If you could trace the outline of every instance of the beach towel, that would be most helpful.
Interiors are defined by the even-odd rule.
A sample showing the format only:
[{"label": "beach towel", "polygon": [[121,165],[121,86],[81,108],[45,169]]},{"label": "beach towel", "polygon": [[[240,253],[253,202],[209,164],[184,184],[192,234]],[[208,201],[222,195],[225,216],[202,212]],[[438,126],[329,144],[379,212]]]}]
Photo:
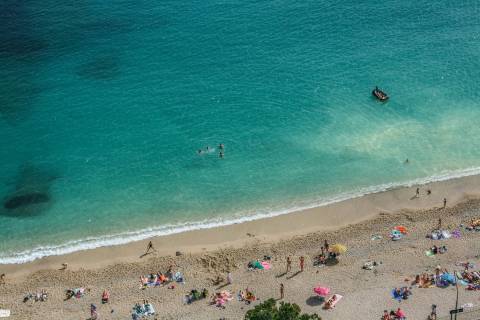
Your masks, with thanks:
[{"label": "beach towel", "polygon": [[150,303],[144,305],[144,314],[147,315],[154,315],[155,313],[155,311],[153,307]]},{"label": "beach towel", "polygon": [[[162,285],[163,282],[166,282],[167,278],[164,276],[158,277],[160,276],[154,275],[154,277],[153,278],[148,275],[146,277],[145,275],[146,282],[143,282],[142,284],[147,287],[153,287]],[[163,277],[163,281],[162,279]]]},{"label": "beach towel", "polygon": [[267,262],[266,261],[262,261],[261,264],[262,265],[264,270],[269,270],[271,269],[271,265]]},{"label": "beach towel", "polygon": [[132,310],[132,319],[139,319],[143,318],[147,316],[154,315],[155,313],[153,306],[149,303],[141,305],[139,304],[137,304],[135,305]]},{"label": "beach towel", "polygon": [[83,297],[85,292],[85,288],[77,288],[73,289],[74,296],[77,298],[79,298]]},{"label": "beach towel", "polygon": [[393,290],[392,288],[391,294],[392,298],[400,302],[403,298],[403,294],[402,291],[398,292],[397,293],[396,288],[394,288]]},{"label": "beach towel", "polygon": [[453,275],[449,273],[443,273],[440,277],[441,281],[445,282],[449,284],[455,284],[456,280],[454,276],[455,275]]},{"label": "beach towel", "polygon": [[256,260],[255,261],[251,261],[249,264],[249,268],[258,269],[263,270],[264,268],[264,267],[260,261]]},{"label": "beach towel", "polygon": [[452,232],[452,236],[457,239],[461,238],[461,235],[460,230],[455,230]]},{"label": "beach towel", "polygon": [[183,276],[180,272],[176,272],[174,276],[173,275],[173,280],[179,283],[185,283],[184,280]]},{"label": "beach towel", "polygon": [[391,239],[394,241],[400,240],[403,236],[403,235],[400,231],[396,230],[391,230],[390,235]]},{"label": "beach towel", "polygon": [[434,252],[433,254],[432,250],[427,250],[426,252],[425,250],[425,255],[428,257],[434,257]]},{"label": "beach towel", "polygon": [[407,228],[403,226],[398,226],[394,227],[394,230],[398,231],[403,234],[407,234]]},{"label": "beach towel", "polygon": [[334,294],[333,296],[326,301],[325,305],[325,309],[333,309],[336,305],[343,297],[343,296],[338,294]]},{"label": "beach towel", "polygon": [[449,239],[451,236],[450,232],[447,230],[442,230],[441,232],[442,238],[447,239]]}]

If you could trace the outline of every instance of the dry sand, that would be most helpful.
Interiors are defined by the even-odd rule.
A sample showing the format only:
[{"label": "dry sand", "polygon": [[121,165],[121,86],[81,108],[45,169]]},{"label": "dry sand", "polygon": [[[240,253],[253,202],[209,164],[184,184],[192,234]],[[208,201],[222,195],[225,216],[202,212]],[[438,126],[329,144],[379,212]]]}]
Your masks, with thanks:
[{"label": "dry sand", "polygon": [[[448,253],[430,258],[423,253],[432,245],[432,240],[425,238],[426,233],[435,226],[439,217],[452,229],[473,217],[480,217],[480,177],[473,176],[421,186],[420,198],[414,198],[416,186],[392,190],[313,209],[298,212],[282,216],[213,229],[195,231],[151,239],[159,252],[140,258],[148,242],[144,241],[126,245],[83,251],[63,256],[50,257],[22,265],[0,265],[0,273],[7,273],[6,284],[0,286],[0,309],[11,309],[11,319],[88,319],[90,302],[98,306],[101,319],[128,319],[134,303],[147,299],[155,306],[158,319],[242,319],[246,311],[267,298],[279,296],[279,283],[285,283],[286,301],[298,303],[305,312],[316,312],[324,319],[378,319],[384,310],[401,306],[407,313],[409,319],[425,319],[432,303],[438,304],[439,315],[446,315],[453,306],[455,295],[455,288],[414,289],[411,299],[398,303],[390,298],[391,289],[405,284],[404,279],[425,271],[432,271],[437,264],[454,271],[454,262],[467,260],[479,263],[480,233],[462,231],[462,238],[436,242],[448,245]],[[211,280],[218,275],[225,277],[227,271],[232,271],[234,283],[223,288],[235,293],[247,287],[252,289],[261,300],[248,306],[238,301],[229,302],[224,310],[208,305],[206,300],[183,306],[183,296],[192,288],[208,288],[211,293],[216,289]],[[167,287],[140,289],[139,275],[165,270],[172,264],[185,275],[186,283],[172,290]],[[350,248],[337,266],[318,268],[312,265],[312,258],[318,254],[324,239],[345,244]],[[333,312],[322,310],[311,289],[318,284],[329,286],[334,292],[342,294],[344,298]],[[248,271],[246,267],[249,260],[261,258],[265,255],[272,256],[273,269],[269,271]],[[395,243],[387,238],[388,231],[398,223],[409,227],[409,236]],[[65,288],[88,287],[92,291],[82,298],[63,301]],[[50,295],[48,302],[22,302],[23,296],[46,288]],[[460,296],[461,304],[469,302],[480,306],[479,294],[461,289]],[[374,272],[363,270],[361,266],[368,259],[383,263]],[[101,292],[106,288],[111,291],[111,303],[100,305]],[[285,276],[285,259],[290,254],[293,259],[293,271]],[[298,256],[306,256],[306,270],[298,274]],[[69,268],[65,271],[58,270],[62,262],[68,262]],[[371,241],[371,234],[381,234],[383,239]],[[442,209],[444,196],[448,201],[446,209]],[[184,254],[175,258],[175,251],[180,251]],[[432,190],[432,195],[426,195],[427,188]]]}]

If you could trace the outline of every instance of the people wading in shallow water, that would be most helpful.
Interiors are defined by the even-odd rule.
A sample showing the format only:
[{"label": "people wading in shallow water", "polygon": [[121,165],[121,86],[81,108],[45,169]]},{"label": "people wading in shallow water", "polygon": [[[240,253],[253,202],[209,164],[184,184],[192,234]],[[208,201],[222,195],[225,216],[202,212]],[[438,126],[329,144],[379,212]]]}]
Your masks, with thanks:
[{"label": "people wading in shallow water", "polygon": [[225,152],[221,151],[219,153],[219,158],[223,158],[222,159],[224,158],[224,153]]}]

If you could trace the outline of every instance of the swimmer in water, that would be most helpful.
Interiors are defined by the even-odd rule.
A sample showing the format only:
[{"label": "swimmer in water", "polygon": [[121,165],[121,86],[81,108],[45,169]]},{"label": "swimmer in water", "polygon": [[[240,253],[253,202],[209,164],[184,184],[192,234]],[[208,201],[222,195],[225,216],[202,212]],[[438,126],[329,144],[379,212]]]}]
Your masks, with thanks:
[{"label": "swimmer in water", "polygon": [[204,150],[198,149],[197,153],[200,155],[204,152],[202,151]]},{"label": "swimmer in water", "polygon": [[221,152],[220,150],[219,157],[223,159],[224,158],[224,154],[222,150]]},{"label": "swimmer in water", "polygon": [[404,163],[407,164],[409,163],[409,159],[407,158]]},{"label": "swimmer in water", "polygon": [[220,150],[224,150],[224,145],[222,142],[220,145],[219,143],[219,148]]}]

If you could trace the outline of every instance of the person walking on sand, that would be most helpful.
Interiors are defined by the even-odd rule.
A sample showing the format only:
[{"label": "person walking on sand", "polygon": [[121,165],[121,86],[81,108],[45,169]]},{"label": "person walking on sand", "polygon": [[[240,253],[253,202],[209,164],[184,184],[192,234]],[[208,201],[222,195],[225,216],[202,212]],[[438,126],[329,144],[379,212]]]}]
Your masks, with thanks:
[{"label": "person walking on sand", "polygon": [[286,271],[287,273],[291,271],[291,261],[292,263],[290,256],[288,256],[287,259]]},{"label": "person walking on sand", "polygon": [[97,307],[93,304],[91,304],[90,309],[91,316],[90,318],[91,320],[95,320],[98,319]]},{"label": "person walking on sand", "polygon": [[299,258],[300,262],[300,271],[303,272],[304,270],[304,257],[302,256]]},{"label": "person walking on sand", "polygon": [[436,229],[441,230],[442,228],[442,220],[440,217],[438,220],[438,228]]},{"label": "person walking on sand", "polygon": [[433,305],[432,306],[432,310],[428,318],[428,320],[437,320],[437,314],[436,310],[437,306],[435,304]]},{"label": "person walking on sand", "polygon": [[6,277],[5,273],[4,273],[0,275],[0,285],[4,285],[5,283],[5,277]]},{"label": "person walking on sand", "polygon": [[156,251],[153,245],[152,241],[149,241],[148,245],[147,246],[146,253],[144,254],[148,254],[150,251],[151,249],[154,253]]},{"label": "person walking on sand", "polygon": [[329,245],[326,239],[324,242],[324,247],[327,254],[329,251]]},{"label": "person walking on sand", "polygon": [[280,285],[280,299],[284,299],[284,285],[282,282]]},{"label": "person walking on sand", "polygon": [[417,186],[416,191],[416,198],[419,198],[420,194],[420,190]]},{"label": "person walking on sand", "polygon": [[444,198],[443,203],[443,208],[446,208],[447,200],[448,199]]},{"label": "person walking on sand", "polygon": [[233,282],[233,278],[231,272],[228,272],[227,277],[227,282],[230,286]]}]

